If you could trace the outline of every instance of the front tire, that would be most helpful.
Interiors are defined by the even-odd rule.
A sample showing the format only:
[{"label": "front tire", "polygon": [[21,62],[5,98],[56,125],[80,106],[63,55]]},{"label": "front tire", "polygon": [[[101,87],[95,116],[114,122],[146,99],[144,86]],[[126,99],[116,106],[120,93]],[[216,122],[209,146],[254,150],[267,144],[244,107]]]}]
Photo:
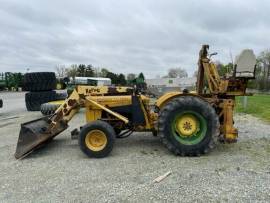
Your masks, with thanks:
[{"label": "front tire", "polygon": [[104,121],[97,120],[84,125],[79,134],[79,138],[78,140],[80,148],[88,157],[101,158],[108,156],[112,150],[115,140],[115,132],[112,126],[108,123]]},{"label": "front tire", "polygon": [[216,145],[220,133],[219,129],[219,125],[220,127],[218,116],[215,111],[213,107],[207,102],[197,97],[191,96],[182,96],[174,99],[168,103],[161,109],[159,117],[159,135],[164,145],[172,152],[177,155],[186,156],[198,156],[206,153]]}]

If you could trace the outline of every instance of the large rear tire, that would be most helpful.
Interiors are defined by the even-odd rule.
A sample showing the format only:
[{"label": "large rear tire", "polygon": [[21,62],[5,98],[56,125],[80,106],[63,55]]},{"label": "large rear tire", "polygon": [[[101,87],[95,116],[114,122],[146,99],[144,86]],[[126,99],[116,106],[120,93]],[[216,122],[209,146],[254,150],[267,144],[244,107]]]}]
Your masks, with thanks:
[{"label": "large rear tire", "polygon": [[97,120],[84,125],[79,134],[79,138],[78,140],[80,148],[88,157],[102,158],[108,156],[112,150],[115,140],[115,132],[112,126],[108,123],[104,121]]},{"label": "large rear tire", "polygon": [[54,101],[55,100],[56,92],[54,91],[44,91],[42,92],[29,92],[25,94],[25,99],[26,107],[28,111],[38,111],[40,110],[41,104],[46,103],[50,101]]},{"label": "large rear tire", "polygon": [[214,148],[217,142],[220,133],[219,128],[219,119],[213,107],[207,102],[197,97],[191,96],[182,96],[174,99],[168,103],[161,109],[159,117],[159,135],[161,138],[163,144],[172,152],[177,155],[186,156],[198,156],[207,153],[209,150]]},{"label": "large rear tire", "polygon": [[34,72],[30,73],[26,73],[24,76],[24,90],[29,91],[47,91],[52,90],[56,88],[56,77],[54,72]]}]

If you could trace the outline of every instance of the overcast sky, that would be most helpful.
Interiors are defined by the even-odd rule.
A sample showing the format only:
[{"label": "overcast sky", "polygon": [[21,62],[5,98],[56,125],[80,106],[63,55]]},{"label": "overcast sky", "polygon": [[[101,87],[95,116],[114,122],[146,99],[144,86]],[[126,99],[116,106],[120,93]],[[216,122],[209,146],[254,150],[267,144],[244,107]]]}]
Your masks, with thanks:
[{"label": "overcast sky", "polygon": [[215,58],[225,63],[230,62],[230,51],[234,56],[245,48],[252,48],[256,54],[270,47],[270,1],[250,0],[182,0],[96,0],[75,1],[61,0],[0,0],[0,71],[17,71],[26,72],[27,67],[32,71],[54,71],[57,64],[92,64],[99,67],[105,67],[117,73],[144,72],[148,78],[166,74],[167,69],[174,67],[180,67],[185,68],[191,76],[196,68],[198,52],[202,44],[209,44],[211,51],[220,53]]}]

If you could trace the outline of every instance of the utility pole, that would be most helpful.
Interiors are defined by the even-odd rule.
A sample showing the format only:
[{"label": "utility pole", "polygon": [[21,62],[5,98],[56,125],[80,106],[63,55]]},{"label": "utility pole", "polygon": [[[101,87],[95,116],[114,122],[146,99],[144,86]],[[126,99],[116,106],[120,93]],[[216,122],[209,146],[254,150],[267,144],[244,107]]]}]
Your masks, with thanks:
[{"label": "utility pole", "polygon": [[247,96],[244,96],[243,99],[243,107],[245,111],[247,108],[247,104],[248,100],[247,102]]}]

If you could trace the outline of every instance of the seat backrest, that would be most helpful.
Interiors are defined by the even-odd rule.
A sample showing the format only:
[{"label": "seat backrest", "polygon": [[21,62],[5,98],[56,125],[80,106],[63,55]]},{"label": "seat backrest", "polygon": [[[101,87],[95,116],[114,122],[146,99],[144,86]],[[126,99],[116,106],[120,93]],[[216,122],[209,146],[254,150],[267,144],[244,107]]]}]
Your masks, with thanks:
[{"label": "seat backrest", "polygon": [[236,57],[235,62],[236,66],[235,67],[235,76],[237,77],[246,78],[250,78],[255,76],[256,58],[255,54],[254,54],[253,50],[249,49],[245,49]]}]

